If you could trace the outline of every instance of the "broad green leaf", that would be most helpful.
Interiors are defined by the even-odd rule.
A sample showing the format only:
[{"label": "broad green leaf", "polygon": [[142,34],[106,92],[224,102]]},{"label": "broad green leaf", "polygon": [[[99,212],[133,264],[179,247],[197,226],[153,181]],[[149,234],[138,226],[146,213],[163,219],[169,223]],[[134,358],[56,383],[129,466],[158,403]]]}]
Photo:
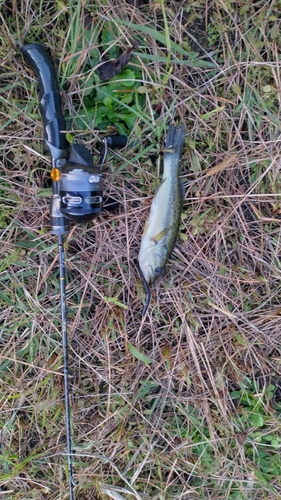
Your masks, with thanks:
[{"label": "broad green leaf", "polygon": [[264,419],[261,415],[253,414],[250,417],[250,421],[252,425],[258,427],[262,427],[264,424]]},{"label": "broad green leaf", "polygon": [[267,85],[262,88],[262,89],[264,93],[269,93],[273,90],[271,85]]},{"label": "broad green leaf", "polygon": [[108,96],[106,97],[105,97],[103,101],[105,106],[107,107],[105,108],[111,109],[112,107],[112,101],[110,97]]},{"label": "broad green leaf", "polygon": [[114,33],[114,24],[109,22],[105,22],[103,28],[101,36],[101,41],[103,46],[104,45],[107,50],[107,57],[112,58],[117,58],[119,54],[120,49],[118,44],[113,42],[115,42],[117,38],[117,34]]},{"label": "broad green leaf", "polygon": [[237,95],[241,95],[242,91],[240,86],[234,82],[232,86],[232,88],[233,92]]},{"label": "broad green leaf", "polygon": [[129,350],[134,357],[140,361],[141,361],[147,365],[154,361],[153,360],[135,347],[131,343],[127,342],[127,345]]}]

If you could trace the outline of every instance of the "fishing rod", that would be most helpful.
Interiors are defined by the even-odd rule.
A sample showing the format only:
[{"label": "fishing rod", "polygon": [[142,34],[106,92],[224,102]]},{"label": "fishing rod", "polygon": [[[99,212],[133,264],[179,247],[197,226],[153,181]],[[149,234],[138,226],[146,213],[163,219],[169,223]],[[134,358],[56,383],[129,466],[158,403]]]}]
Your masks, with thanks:
[{"label": "fishing rod", "polygon": [[42,117],[44,129],[44,142],[51,155],[51,174],[53,192],[50,204],[50,216],[51,234],[58,236],[60,289],[62,343],[65,409],[66,440],[70,500],[75,500],[74,491],[75,485],[73,475],[71,417],[68,363],[68,344],[66,302],[64,238],[69,232],[70,221],[79,222],[87,222],[100,215],[103,208],[102,181],[102,174],[101,170],[107,154],[108,147],[123,147],[128,139],[124,136],[111,136],[103,138],[98,166],[94,166],[91,152],[84,146],[80,144],[71,144],[70,151],[65,135],[66,125],[62,110],[61,96],[53,62],[46,49],[42,44],[32,43],[20,47],[25,60],[33,70],[39,86],[39,109]]}]

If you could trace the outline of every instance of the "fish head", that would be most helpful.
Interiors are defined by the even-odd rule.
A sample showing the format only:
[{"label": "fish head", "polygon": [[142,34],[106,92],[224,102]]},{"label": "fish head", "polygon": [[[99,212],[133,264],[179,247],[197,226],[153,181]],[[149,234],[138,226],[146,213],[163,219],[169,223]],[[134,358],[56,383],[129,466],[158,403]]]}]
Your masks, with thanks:
[{"label": "fish head", "polygon": [[161,275],[164,268],[167,257],[167,250],[164,244],[159,243],[156,245],[152,245],[140,252],[138,260],[140,268],[145,279],[148,285],[153,284],[156,279]]}]

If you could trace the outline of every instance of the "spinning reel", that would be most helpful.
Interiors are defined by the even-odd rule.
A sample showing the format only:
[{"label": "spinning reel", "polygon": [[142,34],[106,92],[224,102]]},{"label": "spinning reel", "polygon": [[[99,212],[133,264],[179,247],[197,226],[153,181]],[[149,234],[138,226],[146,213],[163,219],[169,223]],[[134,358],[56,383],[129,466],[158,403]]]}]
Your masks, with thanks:
[{"label": "spinning reel", "polygon": [[69,230],[69,221],[86,222],[100,215],[103,207],[102,182],[102,176],[101,169],[106,157],[108,146],[115,147],[123,147],[126,143],[126,136],[112,136],[102,139],[102,147],[100,157],[99,166],[94,166],[93,159],[90,151],[85,146],[78,144],[73,144],[69,152],[65,135],[66,125],[62,110],[62,105],[60,92],[53,63],[45,47],[36,43],[24,45],[21,49],[25,59],[29,64],[38,80],[40,101],[39,107],[44,127],[44,138],[46,147],[51,152],[52,166],[51,175],[53,191],[50,206],[50,213],[51,233],[57,236],[67,234]]}]

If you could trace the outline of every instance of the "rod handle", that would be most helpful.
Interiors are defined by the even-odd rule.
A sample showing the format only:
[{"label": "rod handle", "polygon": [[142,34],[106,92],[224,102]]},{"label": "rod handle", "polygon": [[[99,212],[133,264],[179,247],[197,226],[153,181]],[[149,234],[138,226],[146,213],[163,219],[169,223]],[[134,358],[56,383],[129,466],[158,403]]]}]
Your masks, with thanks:
[{"label": "rod handle", "polygon": [[60,91],[53,62],[46,49],[43,45],[36,43],[32,43],[22,46],[21,51],[26,61],[32,69],[38,81],[40,98],[39,107],[40,113],[42,117],[44,128],[44,136],[46,143],[60,150],[67,149],[67,143],[65,135],[62,131],[67,129],[64,117],[62,113],[62,103]]}]

